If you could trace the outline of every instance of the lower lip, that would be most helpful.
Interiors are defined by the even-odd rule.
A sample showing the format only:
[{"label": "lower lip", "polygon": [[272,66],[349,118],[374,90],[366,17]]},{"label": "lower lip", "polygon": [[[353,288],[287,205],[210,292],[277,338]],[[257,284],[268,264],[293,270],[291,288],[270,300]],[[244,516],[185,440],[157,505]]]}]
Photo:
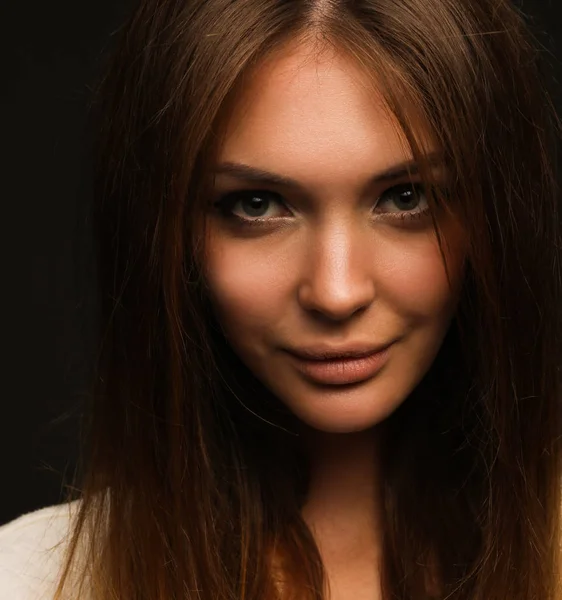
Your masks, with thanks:
[{"label": "lower lip", "polygon": [[300,371],[307,377],[318,383],[336,385],[341,385],[361,382],[374,376],[384,366],[387,361],[390,347],[386,347],[383,351],[361,358],[354,358],[331,360],[311,360],[303,359],[293,354],[291,354],[295,362],[296,368]]}]

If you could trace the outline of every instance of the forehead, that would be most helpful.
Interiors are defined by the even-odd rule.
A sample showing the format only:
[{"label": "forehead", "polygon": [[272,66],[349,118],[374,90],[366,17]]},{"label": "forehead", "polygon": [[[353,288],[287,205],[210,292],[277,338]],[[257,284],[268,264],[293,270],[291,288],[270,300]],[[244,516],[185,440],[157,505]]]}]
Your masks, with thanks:
[{"label": "forehead", "polygon": [[322,159],[334,167],[338,156],[343,162],[353,157],[360,163],[364,159],[370,163],[369,172],[378,167],[384,168],[399,159],[411,156],[395,119],[385,108],[382,96],[377,90],[375,78],[365,74],[350,58],[330,47],[320,52],[305,45],[292,44],[269,57],[251,74],[233,107],[227,126],[224,144],[220,153],[222,159],[244,162],[258,166],[284,161],[286,168],[296,172],[305,168],[311,158]]}]

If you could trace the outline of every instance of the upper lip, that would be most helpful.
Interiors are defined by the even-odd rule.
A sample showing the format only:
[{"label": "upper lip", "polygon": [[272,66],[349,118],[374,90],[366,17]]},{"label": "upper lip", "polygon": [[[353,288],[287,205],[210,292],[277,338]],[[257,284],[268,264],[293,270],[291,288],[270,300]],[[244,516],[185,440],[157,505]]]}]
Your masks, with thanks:
[{"label": "upper lip", "polygon": [[315,360],[324,360],[350,358],[361,358],[369,356],[375,353],[380,352],[387,348],[390,344],[376,346],[363,344],[355,344],[340,348],[331,347],[324,345],[312,346],[304,348],[291,348],[287,350],[302,359]]}]

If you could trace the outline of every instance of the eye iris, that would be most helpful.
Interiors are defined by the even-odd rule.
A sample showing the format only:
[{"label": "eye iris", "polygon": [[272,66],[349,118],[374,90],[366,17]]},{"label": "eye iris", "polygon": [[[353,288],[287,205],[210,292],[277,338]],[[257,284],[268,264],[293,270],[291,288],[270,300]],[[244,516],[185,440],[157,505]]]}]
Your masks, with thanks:
[{"label": "eye iris", "polygon": [[413,189],[407,189],[397,194],[397,205],[401,208],[405,210],[411,210],[415,209],[419,199],[417,195]]},{"label": "eye iris", "polygon": [[245,198],[242,202],[244,205],[244,209],[249,208],[248,214],[257,217],[261,216],[260,211],[264,211],[264,206],[267,207],[267,201],[260,197],[256,196]]}]

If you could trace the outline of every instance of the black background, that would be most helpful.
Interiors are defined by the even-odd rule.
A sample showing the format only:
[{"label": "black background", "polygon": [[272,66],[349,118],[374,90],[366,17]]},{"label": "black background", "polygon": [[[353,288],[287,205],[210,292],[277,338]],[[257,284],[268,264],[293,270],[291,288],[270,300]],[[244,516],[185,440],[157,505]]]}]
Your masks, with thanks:
[{"label": "black background", "polygon": [[[89,215],[91,171],[89,138],[85,126],[91,86],[98,75],[103,54],[112,44],[113,34],[130,8],[131,2],[104,0],[5,2],[0,7],[0,68],[1,197],[3,250],[2,295],[4,305],[0,427],[0,525],[25,512],[62,501],[63,484],[69,481],[76,463],[79,440],[78,421],[93,360],[95,332],[95,283]],[[524,0],[523,9],[532,16],[554,69],[555,80],[559,79],[562,37],[562,2],[558,0]]]}]

